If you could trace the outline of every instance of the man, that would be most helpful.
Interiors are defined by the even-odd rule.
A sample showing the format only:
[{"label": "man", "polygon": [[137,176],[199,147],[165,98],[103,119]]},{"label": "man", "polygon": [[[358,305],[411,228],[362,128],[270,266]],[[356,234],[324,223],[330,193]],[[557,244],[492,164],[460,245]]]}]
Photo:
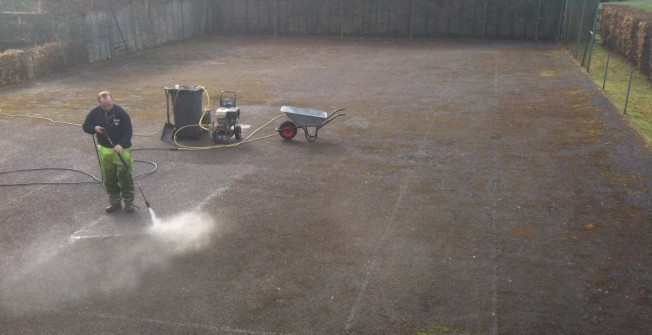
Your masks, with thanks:
[{"label": "man", "polygon": [[[83,125],[83,131],[92,135],[97,134],[98,150],[104,187],[109,196],[109,206],[105,209],[108,214],[122,208],[120,201],[124,201],[126,212],[131,213],[135,212],[134,199],[134,183],[132,178],[133,162],[131,149],[132,125],[128,113],[120,106],[113,103],[112,95],[106,90],[98,94],[98,106],[90,110]],[[118,154],[122,156],[130,169],[126,169]],[[110,138],[110,142],[106,137]]]}]

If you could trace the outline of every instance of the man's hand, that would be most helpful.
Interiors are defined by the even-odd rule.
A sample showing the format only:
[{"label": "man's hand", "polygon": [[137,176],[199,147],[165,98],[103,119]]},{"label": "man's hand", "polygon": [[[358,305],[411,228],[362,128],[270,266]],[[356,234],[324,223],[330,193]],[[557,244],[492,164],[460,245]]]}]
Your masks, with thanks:
[{"label": "man's hand", "polygon": [[94,129],[97,134],[102,134],[103,132],[103,128],[99,126],[95,126],[95,128]]},{"label": "man's hand", "polygon": [[118,144],[114,146],[114,152],[118,153],[118,154],[122,152],[123,148],[121,145]]}]

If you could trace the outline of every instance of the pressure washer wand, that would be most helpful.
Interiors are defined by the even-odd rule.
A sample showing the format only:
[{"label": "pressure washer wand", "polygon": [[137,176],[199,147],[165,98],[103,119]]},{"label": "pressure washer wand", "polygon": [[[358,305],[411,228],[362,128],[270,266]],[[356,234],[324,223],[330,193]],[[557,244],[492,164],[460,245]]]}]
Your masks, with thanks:
[{"label": "pressure washer wand", "polygon": [[[141,188],[135,180],[132,175],[128,165],[120,153],[116,152],[116,153],[127,171],[132,177],[132,179],[134,183],[140,192],[144,200],[147,207],[147,208],[151,208],[150,204],[148,201]],[[102,131],[102,133],[109,142],[112,147],[115,147],[114,143],[105,131]]]}]

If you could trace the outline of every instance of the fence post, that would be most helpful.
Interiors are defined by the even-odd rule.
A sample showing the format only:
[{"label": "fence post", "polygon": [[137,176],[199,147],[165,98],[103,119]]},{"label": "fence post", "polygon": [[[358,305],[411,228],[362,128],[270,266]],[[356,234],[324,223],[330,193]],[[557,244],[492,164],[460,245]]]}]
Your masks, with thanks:
[{"label": "fence post", "polygon": [[587,68],[587,73],[590,72],[590,67],[592,55],[592,51],[594,43],[595,34],[592,30],[590,33],[590,40],[588,53]]},{"label": "fence post", "polygon": [[580,48],[580,44],[582,29],[584,19],[586,3],[586,0],[583,0],[583,2],[580,19],[580,23],[578,27],[578,32],[576,48],[576,53],[575,57],[578,58],[578,56]]},{"label": "fence post", "polygon": [[181,21],[181,39],[182,41],[185,37],[184,11],[183,4],[184,6],[184,0],[179,0],[180,2]]},{"label": "fence post", "polygon": [[624,110],[623,114],[627,114],[628,101],[630,93],[631,86],[633,74],[633,71],[630,72],[630,73],[628,85],[626,97],[625,103]]},{"label": "fence post", "polygon": [[560,6],[560,14],[556,40],[556,42],[560,42],[563,43],[563,33],[564,35],[563,27],[565,24],[565,17],[567,9],[568,4],[568,0],[564,0],[565,4]]},{"label": "fence post", "polygon": [[[591,48],[591,53],[593,44],[594,36],[596,29],[599,10],[599,3],[598,3],[595,10],[592,24],[590,33],[589,38],[587,41],[587,46],[586,46],[582,61],[582,65],[584,65],[584,62],[586,57],[587,49]],[[587,67],[587,73],[589,70],[587,65]],[[589,58],[589,63],[590,61],[590,56]]]},{"label": "fence post", "polygon": [[110,20],[107,7],[105,4],[105,9],[104,16],[107,27],[106,27],[108,35],[109,48],[108,53],[108,59],[112,59],[114,56],[114,49],[113,32],[113,28],[111,18]]},{"label": "fence post", "polygon": [[204,10],[202,14],[202,21],[201,25],[200,38],[203,37],[203,34],[205,22],[205,18],[207,14],[208,4],[208,0],[205,0],[204,3]]},{"label": "fence post", "polygon": [[340,3],[340,38],[343,38],[343,0],[341,0]]},{"label": "fence post", "polygon": [[486,39],[485,38],[487,26],[487,0],[485,0],[484,3],[484,14],[483,25],[482,36],[482,40]]},{"label": "fence post", "polygon": [[409,39],[411,40],[413,36],[413,19],[414,21],[413,15],[414,11],[413,10],[413,0],[410,0],[410,14],[409,18],[410,28]]},{"label": "fence post", "polygon": [[277,30],[279,15],[279,5],[278,0],[274,1],[274,10],[272,14],[274,16],[273,21],[274,19],[274,36],[276,39],[277,35]]},{"label": "fence post", "polygon": [[539,0],[538,3],[537,13],[537,17],[535,31],[535,41],[538,41],[539,31],[540,16],[541,8],[541,0]]},{"label": "fence post", "polygon": [[604,75],[603,80],[602,88],[604,92],[605,88],[607,77],[608,70],[610,58],[610,53],[607,58]]}]

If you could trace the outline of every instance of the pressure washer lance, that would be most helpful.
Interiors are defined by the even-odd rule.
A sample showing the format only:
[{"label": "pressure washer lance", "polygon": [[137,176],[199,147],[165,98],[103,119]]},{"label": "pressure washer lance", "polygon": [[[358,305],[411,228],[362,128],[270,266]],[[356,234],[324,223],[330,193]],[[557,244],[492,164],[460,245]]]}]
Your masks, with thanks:
[{"label": "pressure washer lance", "polygon": [[[120,153],[116,152],[116,153],[123,164],[128,173],[130,174],[134,183],[140,192],[144,200],[147,207],[151,209],[151,207],[141,188],[135,180],[132,175],[128,165]],[[105,131],[102,131],[102,133],[109,142],[112,147],[116,147],[115,146],[111,139]]]}]

